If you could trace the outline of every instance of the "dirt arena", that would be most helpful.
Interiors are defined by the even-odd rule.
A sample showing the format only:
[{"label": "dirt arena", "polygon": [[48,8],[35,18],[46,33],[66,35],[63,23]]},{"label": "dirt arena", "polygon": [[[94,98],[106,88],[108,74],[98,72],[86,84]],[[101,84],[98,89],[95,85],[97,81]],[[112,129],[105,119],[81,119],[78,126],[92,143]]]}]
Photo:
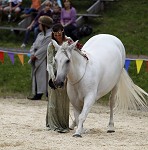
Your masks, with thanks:
[{"label": "dirt arena", "polygon": [[[63,134],[52,131],[48,131],[45,125],[46,109],[47,105],[47,101],[30,101],[26,99],[4,99],[0,98],[0,150],[148,150],[148,112],[133,112],[127,115],[124,115],[120,113],[114,115],[116,133],[107,133],[107,127],[109,119],[109,108],[98,105],[100,104],[95,104],[88,116],[84,124],[84,127],[87,128],[87,132],[81,136],[84,136],[81,138],[76,138],[72,137],[74,131],[71,131],[68,133]],[[71,123],[73,116],[72,109],[71,107],[70,118]]]}]

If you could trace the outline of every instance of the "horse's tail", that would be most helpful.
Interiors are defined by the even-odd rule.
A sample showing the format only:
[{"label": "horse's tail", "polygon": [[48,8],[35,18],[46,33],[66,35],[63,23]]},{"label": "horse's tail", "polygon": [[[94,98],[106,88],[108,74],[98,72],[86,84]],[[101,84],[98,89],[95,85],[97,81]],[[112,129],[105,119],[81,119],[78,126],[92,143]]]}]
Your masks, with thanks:
[{"label": "horse's tail", "polygon": [[132,79],[129,76],[125,69],[123,68],[121,75],[121,76],[117,85],[117,88],[115,96],[115,110],[121,110],[125,112],[128,110],[148,110],[147,101],[146,102],[146,97],[148,97],[148,93],[147,93],[142,89],[133,83]]}]

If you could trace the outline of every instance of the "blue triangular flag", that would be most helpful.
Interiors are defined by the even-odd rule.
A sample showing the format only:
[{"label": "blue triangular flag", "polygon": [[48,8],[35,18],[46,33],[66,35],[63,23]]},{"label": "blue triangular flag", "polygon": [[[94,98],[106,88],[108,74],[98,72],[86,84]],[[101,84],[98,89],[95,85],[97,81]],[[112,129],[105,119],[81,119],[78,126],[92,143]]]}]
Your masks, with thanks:
[{"label": "blue triangular flag", "polygon": [[125,67],[126,71],[128,71],[130,64],[131,60],[125,60]]}]

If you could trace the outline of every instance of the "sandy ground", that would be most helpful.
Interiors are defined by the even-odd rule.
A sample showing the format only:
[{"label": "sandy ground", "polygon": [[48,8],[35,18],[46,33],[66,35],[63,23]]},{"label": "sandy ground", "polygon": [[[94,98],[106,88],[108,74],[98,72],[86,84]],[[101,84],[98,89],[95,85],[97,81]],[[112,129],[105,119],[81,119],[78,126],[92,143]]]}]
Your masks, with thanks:
[{"label": "sandy ground", "polygon": [[[52,131],[48,131],[45,125],[45,119],[46,113],[47,101],[30,101],[26,99],[0,99],[0,150],[148,150],[148,112],[133,112],[127,115],[124,115],[120,113],[114,115],[116,132],[114,133],[107,133],[107,126],[109,119],[109,108],[107,107],[99,106],[99,104],[95,104],[88,116],[85,122],[84,127],[88,129],[86,133],[82,135],[82,138],[78,138],[72,137],[74,131],[71,131],[68,133],[63,134]],[[71,116],[73,119],[72,107],[71,109],[70,118],[70,122],[72,121]]]}]

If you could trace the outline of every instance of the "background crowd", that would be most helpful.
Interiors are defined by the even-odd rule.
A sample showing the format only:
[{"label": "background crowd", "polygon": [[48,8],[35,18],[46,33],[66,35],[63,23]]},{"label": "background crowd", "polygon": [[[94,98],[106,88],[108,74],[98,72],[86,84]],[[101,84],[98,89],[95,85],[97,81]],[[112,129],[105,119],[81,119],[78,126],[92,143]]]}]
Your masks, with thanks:
[{"label": "background crowd", "polygon": [[20,21],[26,18],[31,16],[32,20],[30,24],[27,28],[21,48],[27,47],[26,46],[27,42],[28,43],[30,35],[30,32],[34,32],[34,42],[39,32],[40,32],[38,20],[40,16],[48,16],[52,18],[53,20],[53,25],[59,23],[60,23],[63,25],[65,32],[66,35],[71,37],[74,41],[77,40],[77,37],[73,34],[76,29],[77,29],[76,18],[76,10],[73,6],[70,0],[66,0],[60,1],[62,3],[58,3],[60,2],[56,0],[47,0],[43,1],[39,0],[30,0],[31,5],[29,6],[31,7],[27,8],[23,5],[23,0],[0,0],[0,20],[1,22],[6,19],[7,19],[8,22],[15,22],[19,20]]}]

